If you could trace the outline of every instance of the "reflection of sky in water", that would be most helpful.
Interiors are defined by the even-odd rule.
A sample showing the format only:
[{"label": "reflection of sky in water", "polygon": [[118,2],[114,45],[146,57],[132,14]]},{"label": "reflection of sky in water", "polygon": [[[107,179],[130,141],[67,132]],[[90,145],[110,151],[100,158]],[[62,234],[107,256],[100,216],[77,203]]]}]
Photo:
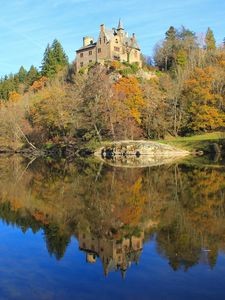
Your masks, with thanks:
[{"label": "reflection of sky in water", "polygon": [[95,264],[88,264],[85,260],[85,254],[79,250],[78,242],[73,238],[70,243],[63,258],[59,261],[49,255],[47,250],[42,231],[34,234],[29,230],[24,234],[18,228],[0,223],[0,236],[1,240],[0,249],[0,299],[30,299],[105,299],[199,299],[225,299],[224,285],[225,265],[225,256],[220,254],[216,266],[212,271],[207,264],[200,263],[200,264],[191,268],[186,272],[181,270],[174,272],[169,265],[167,260],[158,255],[156,249],[156,244],[153,240],[145,243],[143,251],[138,265],[132,265],[126,275],[126,279],[122,281],[120,272],[111,272],[106,279],[103,275],[102,263],[98,260]]}]

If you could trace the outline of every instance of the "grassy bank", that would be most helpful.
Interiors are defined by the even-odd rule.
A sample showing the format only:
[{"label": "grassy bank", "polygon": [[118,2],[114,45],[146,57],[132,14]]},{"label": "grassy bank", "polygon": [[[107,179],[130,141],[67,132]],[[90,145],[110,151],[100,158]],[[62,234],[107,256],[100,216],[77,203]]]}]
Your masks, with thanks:
[{"label": "grassy bank", "polygon": [[170,138],[163,140],[161,140],[157,141],[163,143],[186,150],[190,151],[194,151],[201,150],[205,152],[211,152],[212,144],[216,143],[220,145],[225,144],[225,133],[219,132],[211,132],[213,133],[209,133],[187,137]]}]

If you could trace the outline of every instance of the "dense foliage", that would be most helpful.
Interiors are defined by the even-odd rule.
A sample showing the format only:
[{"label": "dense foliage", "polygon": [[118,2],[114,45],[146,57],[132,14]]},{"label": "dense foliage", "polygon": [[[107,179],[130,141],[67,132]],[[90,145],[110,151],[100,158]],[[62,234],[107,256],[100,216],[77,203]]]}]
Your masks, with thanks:
[{"label": "dense foliage", "polygon": [[142,69],[135,65],[117,62],[106,62],[105,65],[92,64],[77,74],[73,65],[68,67],[68,59],[60,43],[56,40],[46,48],[40,72],[32,66],[28,72],[22,66],[17,74],[7,76],[0,81],[0,94],[1,102],[0,117],[3,124],[0,130],[0,146],[17,148],[24,142],[29,140],[32,144],[38,146],[50,143],[69,143],[101,141],[105,139],[115,139],[165,138],[167,135],[178,136],[223,129],[225,124],[225,46],[217,46],[212,30],[208,28],[207,33],[203,38],[186,28],[177,29],[171,26],[166,33],[163,41],[155,47],[154,66],[145,63]]}]

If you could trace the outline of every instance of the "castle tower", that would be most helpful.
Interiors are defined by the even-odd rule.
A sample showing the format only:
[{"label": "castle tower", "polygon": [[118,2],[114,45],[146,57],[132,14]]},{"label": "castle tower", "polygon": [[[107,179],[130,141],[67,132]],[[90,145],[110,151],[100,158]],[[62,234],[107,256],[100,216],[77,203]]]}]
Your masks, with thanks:
[{"label": "castle tower", "polygon": [[123,35],[124,31],[123,25],[121,19],[119,19],[118,27],[117,30],[118,34]]}]

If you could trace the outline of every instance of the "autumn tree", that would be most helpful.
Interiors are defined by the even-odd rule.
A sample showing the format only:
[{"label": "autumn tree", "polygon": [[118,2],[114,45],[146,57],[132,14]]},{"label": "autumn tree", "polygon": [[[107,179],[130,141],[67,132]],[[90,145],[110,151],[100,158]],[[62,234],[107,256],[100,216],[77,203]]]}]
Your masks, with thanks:
[{"label": "autumn tree", "polygon": [[208,28],[205,39],[206,47],[206,48],[208,51],[212,51],[216,50],[216,43],[214,35],[212,30],[210,29],[212,28]]},{"label": "autumn tree", "polygon": [[160,82],[158,78],[154,78],[150,81],[142,82],[142,87],[145,100],[146,104],[146,107],[143,112],[143,118],[142,125],[145,131],[146,138],[164,138],[169,130],[169,124],[168,113],[169,109],[168,102],[166,96],[166,92],[160,88]]},{"label": "autumn tree", "polygon": [[184,96],[188,99],[189,105],[188,111],[189,117],[188,126],[191,130],[195,131],[204,130],[204,131],[216,129],[225,125],[225,116],[224,111],[220,109],[221,105],[222,98],[221,94],[213,92],[214,76],[215,69],[212,67],[207,67],[203,69],[197,68],[196,67],[190,79],[186,81],[186,85],[184,91]]},{"label": "autumn tree", "polygon": [[154,60],[157,66],[162,70],[168,71],[172,71],[176,70],[178,66],[184,67],[187,63],[192,51],[194,51],[198,47],[196,39],[196,35],[188,29],[182,26],[181,29],[175,29],[172,25],[166,33],[164,41],[160,44],[157,45],[155,49]]},{"label": "autumn tree", "polygon": [[76,120],[76,103],[78,96],[66,91],[66,88],[62,88],[59,84],[53,83],[55,84],[40,90],[31,97],[30,98],[31,105],[30,106],[29,112],[27,112],[27,118],[37,135],[42,135],[43,139],[41,140],[44,142],[49,141],[57,143],[66,143],[75,136]]},{"label": "autumn tree", "polygon": [[[130,138],[132,139],[138,136],[140,137],[141,135],[142,113],[146,107],[146,103],[143,96],[143,92],[140,84],[136,77],[121,77],[114,85],[114,98],[117,103],[121,103],[125,109],[120,110],[120,116],[121,120],[120,125],[123,128],[124,138]],[[116,105],[115,108],[116,110]]]},{"label": "autumn tree", "polygon": [[97,137],[100,142],[103,135],[107,135],[108,129],[109,128],[108,124],[111,124],[111,130],[113,136],[114,132],[113,121],[109,118],[111,118],[111,109],[109,105],[112,96],[111,85],[110,79],[106,69],[100,65],[94,67],[90,70],[84,83],[83,88],[81,92],[81,96],[83,100],[81,103],[81,108],[82,114],[86,123],[84,127],[89,128],[89,134],[85,136],[88,138],[88,135]]}]

